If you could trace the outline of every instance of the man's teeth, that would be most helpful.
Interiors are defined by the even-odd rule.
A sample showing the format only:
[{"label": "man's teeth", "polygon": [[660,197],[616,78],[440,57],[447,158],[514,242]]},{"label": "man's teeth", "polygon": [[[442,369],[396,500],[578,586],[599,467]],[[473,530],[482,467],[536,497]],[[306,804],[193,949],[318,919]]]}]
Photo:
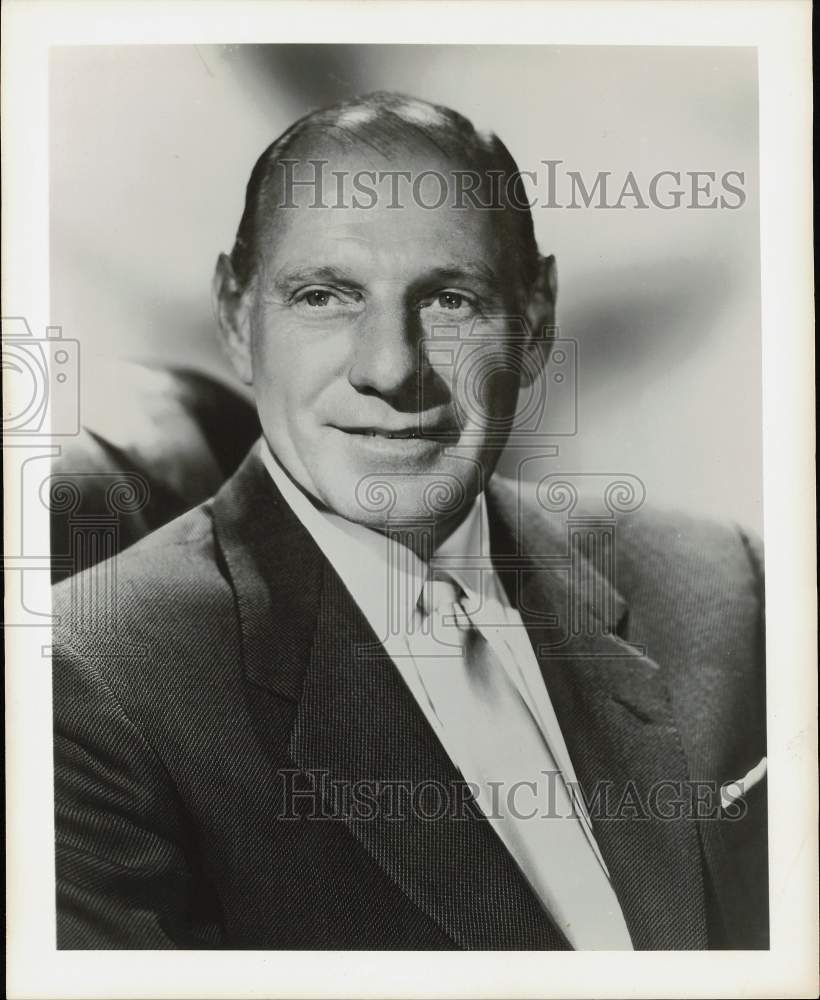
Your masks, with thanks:
[{"label": "man's teeth", "polygon": [[404,432],[397,432],[393,433],[389,432],[369,431],[368,435],[372,437],[383,437],[391,439],[413,439],[421,437],[421,435],[415,432],[408,431]]}]

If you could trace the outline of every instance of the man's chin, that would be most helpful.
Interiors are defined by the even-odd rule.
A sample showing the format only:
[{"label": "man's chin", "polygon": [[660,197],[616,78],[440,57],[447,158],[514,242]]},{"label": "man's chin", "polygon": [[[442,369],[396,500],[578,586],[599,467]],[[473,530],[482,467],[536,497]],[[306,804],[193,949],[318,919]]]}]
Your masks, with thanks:
[{"label": "man's chin", "polygon": [[336,477],[326,476],[325,502],[329,508],[346,519],[373,529],[383,531],[390,527],[427,526],[459,519],[466,514],[478,491],[475,475],[459,476],[458,472],[469,472],[471,466],[454,470],[438,466],[419,468],[383,465],[375,469],[358,469],[356,475],[348,467]]}]

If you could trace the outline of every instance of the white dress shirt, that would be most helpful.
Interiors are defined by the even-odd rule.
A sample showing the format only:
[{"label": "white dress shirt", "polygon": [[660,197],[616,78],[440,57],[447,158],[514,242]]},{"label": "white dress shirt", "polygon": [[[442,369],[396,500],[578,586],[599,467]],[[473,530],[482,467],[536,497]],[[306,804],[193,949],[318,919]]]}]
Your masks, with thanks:
[{"label": "white dress shirt", "polygon": [[[465,519],[434,554],[430,568],[407,547],[381,533],[317,508],[281,469],[263,438],[260,444],[262,460],[283,497],[335,569],[390,656],[449,757],[475,791],[478,804],[548,912],[576,949],[632,950],[630,937],[580,795],[572,796],[573,808],[568,805],[568,793],[579,786],[527,632],[516,608],[511,606],[491,564],[486,499],[480,494]],[[464,718],[464,703],[452,704],[446,681],[446,657],[461,655],[457,646],[447,644],[446,629],[437,631],[423,609],[422,591],[433,567],[443,569],[463,592],[471,623],[478,628],[520,695],[518,714],[504,719],[505,732],[488,733]],[[487,773],[477,773],[470,739],[521,742],[523,733],[533,753],[511,789],[488,780]],[[559,841],[561,853],[572,857],[556,858]],[[571,824],[558,832],[555,824]],[[458,718],[458,726],[446,722]]]}]

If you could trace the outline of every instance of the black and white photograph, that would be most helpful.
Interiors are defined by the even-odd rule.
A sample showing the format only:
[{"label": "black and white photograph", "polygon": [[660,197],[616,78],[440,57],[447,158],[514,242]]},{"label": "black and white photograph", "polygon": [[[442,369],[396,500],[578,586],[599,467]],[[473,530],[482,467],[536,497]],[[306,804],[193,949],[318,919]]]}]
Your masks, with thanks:
[{"label": "black and white photograph", "polygon": [[[17,518],[7,562],[6,633],[30,644],[46,701],[38,712],[50,777],[39,798],[50,902],[38,929],[55,961],[102,963],[112,972],[132,953],[221,970],[267,954],[268,984],[252,995],[289,996],[325,975],[316,995],[349,995],[333,955],[404,953],[403,963],[451,961],[438,953],[483,953],[486,995],[546,994],[550,962],[616,960],[611,953],[712,953],[753,963],[773,958],[779,920],[802,927],[793,944],[816,952],[816,828],[801,885],[807,910],[788,900],[774,846],[790,793],[774,784],[793,758],[807,776],[814,732],[783,734],[781,689],[813,684],[812,649],[787,655],[778,620],[787,542],[775,535],[765,160],[761,121],[768,107],[760,48],[739,43],[469,42],[452,29],[430,41],[89,37],[45,49],[39,100],[48,166],[31,167],[47,194],[32,229],[43,235],[46,301],[35,311],[3,292],[4,409],[7,523]],[[173,965],[162,993],[140,984],[137,964],[121,995],[223,996]],[[777,996],[775,975],[714,979],[719,989]],[[805,317],[774,333],[811,349],[810,275]],[[276,954],[300,958],[305,977],[276,984]],[[793,969],[793,995],[812,995],[810,952]],[[498,953],[513,952],[532,970],[527,993]],[[457,995],[430,973],[411,995]],[[441,4],[443,28],[482,5]],[[312,9],[338,15],[353,6],[291,3],[310,25]],[[507,5],[520,18],[567,4]],[[459,995],[483,995],[481,980],[465,980]],[[793,821],[810,821],[811,789]],[[434,18],[430,5],[393,5]]]}]

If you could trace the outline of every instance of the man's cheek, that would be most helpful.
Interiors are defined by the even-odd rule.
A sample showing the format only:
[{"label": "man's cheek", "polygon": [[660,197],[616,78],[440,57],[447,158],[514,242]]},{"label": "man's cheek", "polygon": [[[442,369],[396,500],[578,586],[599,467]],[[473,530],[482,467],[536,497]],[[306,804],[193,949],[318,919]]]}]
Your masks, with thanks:
[{"label": "man's cheek", "polygon": [[485,427],[510,414],[514,409],[518,391],[519,378],[507,353],[488,343],[481,346],[462,361],[451,384],[451,390],[462,426]]}]

